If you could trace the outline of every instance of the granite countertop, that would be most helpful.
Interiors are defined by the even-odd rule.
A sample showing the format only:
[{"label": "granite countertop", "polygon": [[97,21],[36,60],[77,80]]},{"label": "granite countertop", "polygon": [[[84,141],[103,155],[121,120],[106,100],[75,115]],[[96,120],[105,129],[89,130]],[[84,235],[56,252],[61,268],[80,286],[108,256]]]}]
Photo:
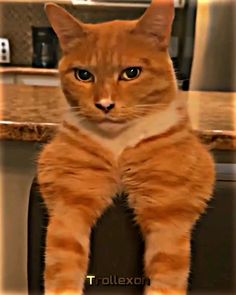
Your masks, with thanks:
[{"label": "granite countertop", "polygon": [[[4,84],[0,86],[0,139],[11,140],[17,140],[46,142],[52,137],[56,130],[59,122],[61,122],[63,116],[68,109],[68,106],[60,88],[54,87],[47,87],[16,85],[8,85]],[[236,150],[236,93],[212,92],[199,92],[195,91],[185,92],[180,91],[180,95],[188,97],[189,111],[193,127],[199,136],[206,144],[210,144],[211,148],[219,149]]]}]

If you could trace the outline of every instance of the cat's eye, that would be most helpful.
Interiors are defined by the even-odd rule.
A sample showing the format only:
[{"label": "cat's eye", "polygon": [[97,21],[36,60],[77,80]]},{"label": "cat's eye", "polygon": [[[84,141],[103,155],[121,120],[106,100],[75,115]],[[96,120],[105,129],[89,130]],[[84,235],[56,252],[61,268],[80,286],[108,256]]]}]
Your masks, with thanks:
[{"label": "cat's eye", "polygon": [[141,68],[139,67],[131,67],[126,69],[121,73],[120,78],[120,80],[123,80],[128,81],[133,80],[139,77],[141,73]]},{"label": "cat's eye", "polygon": [[84,69],[75,69],[74,74],[75,72],[75,78],[80,81],[85,82],[92,82],[94,81],[94,77],[93,74],[88,71]]}]

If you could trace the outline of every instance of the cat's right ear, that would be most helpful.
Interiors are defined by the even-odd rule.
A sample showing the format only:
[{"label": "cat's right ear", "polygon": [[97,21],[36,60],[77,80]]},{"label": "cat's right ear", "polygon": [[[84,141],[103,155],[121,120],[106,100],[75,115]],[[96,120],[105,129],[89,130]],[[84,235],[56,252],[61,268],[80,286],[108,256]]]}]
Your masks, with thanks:
[{"label": "cat's right ear", "polygon": [[138,22],[134,32],[144,34],[151,37],[157,41],[159,47],[164,49],[168,48],[169,42],[170,41],[172,25],[174,18],[175,11],[174,6],[174,0],[152,0],[150,6],[143,15]]},{"label": "cat's right ear", "polygon": [[64,52],[66,52],[69,47],[73,41],[74,42],[77,39],[82,37],[85,33],[83,26],[84,25],[80,22],[61,7],[53,3],[49,3],[45,4],[45,10],[50,23],[51,23],[53,29],[57,35],[60,42],[61,47]]}]

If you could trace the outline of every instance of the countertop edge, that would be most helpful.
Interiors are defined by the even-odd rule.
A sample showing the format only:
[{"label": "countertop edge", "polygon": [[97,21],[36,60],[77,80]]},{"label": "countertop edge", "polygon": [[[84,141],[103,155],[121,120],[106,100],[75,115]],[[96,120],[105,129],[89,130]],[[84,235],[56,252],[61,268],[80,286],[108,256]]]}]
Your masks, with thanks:
[{"label": "countertop edge", "polygon": [[59,124],[53,123],[48,123],[16,122],[4,121],[0,121],[0,140],[26,141],[48,142],[53,136],[56,132],[58,128]]},{"label": "countertop edge", "polygon": [[12,67],[8,66],[10,67],[0,67],[0,75],[13,74],[19,74],[38,75],[44,75],[59,76],[59,72],[57,68],[41,68],[23,67]]},{"label": "countertop edge", "polygon": [[[25,141],[31,142],[34,141],[43,143],[48,141],[53,138],[60,124],[56,123],[44,123],[22,122],[0,121],[0,140]],[[203,143],[207,145],[210,149],[229,150],[236,150],[236,132],[232,131],[222,130],[194,130],[194,131]]]}]

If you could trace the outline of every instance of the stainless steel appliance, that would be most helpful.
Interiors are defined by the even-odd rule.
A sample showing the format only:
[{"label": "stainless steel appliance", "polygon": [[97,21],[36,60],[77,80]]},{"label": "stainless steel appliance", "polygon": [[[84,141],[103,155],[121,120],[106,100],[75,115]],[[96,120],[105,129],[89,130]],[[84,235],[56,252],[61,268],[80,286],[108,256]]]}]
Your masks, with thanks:
[{"label": "stainless steel appliance", "polygon": [[236,92],[236,0],[213,0],[209,1],[199,0],[198,3],[196,27],[195,51],[191,77],[190,89],[194,91],[211,91]]}]

